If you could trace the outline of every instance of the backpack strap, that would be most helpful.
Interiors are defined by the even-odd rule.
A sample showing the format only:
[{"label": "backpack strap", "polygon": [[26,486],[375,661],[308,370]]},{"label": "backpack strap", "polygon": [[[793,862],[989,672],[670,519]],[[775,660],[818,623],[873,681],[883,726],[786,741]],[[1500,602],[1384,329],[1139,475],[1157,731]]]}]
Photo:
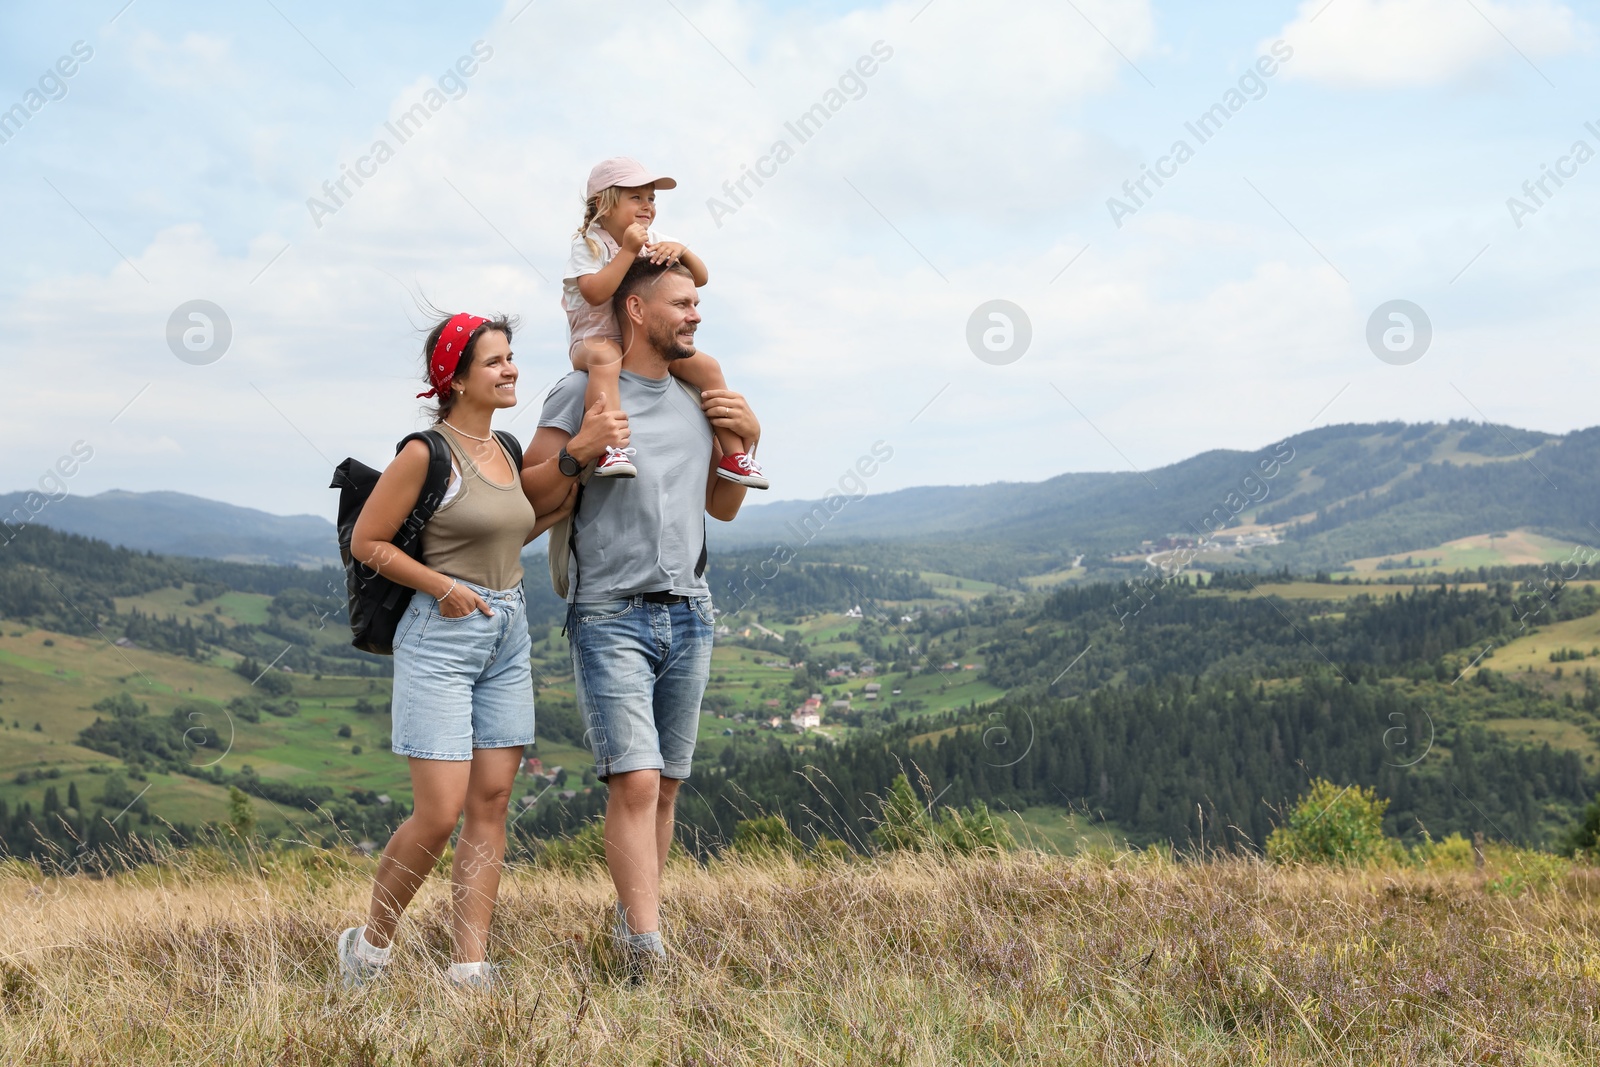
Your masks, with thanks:
[{"label": "backpack strap", "polygon": [[[703,578],[708,562],[708,547],[703,508],[702,510],[702,546],[693,572],[696,578]],[[691,385],[680,378],[676,380],[697,408],[702,404],[700,395]],[[707,429],[709,434],[709,420],[707,420]]]},{"label": "backpack strap", "polygon": [[553,590],[560,599],[570,601],[575,598],[575,588],[571,581],[572,562],[575,557],[575,520],[585,488],[597,465],[593,460],[581,469],[578,478],[578,489],[572,510],[567,516],[557,521],[547,532],[550,576]]},{"label": "backpack strap", "polygon": [[494,435],[509,454],[512,462],[513,473],[520,482],[520,478],[523,458],[523,451],[520,443],[514,435],[508,431],[502,430],[493,430]]},{"label": "backpack strap", "polygon": [[423,440],[430,449],[429,466],[417,504],[396,536],[396,544],[407,530],[412,531],[411,537],[420,536],[421,529],[439,506],[448,488],[452,466],[452,459],[448,443],[442,434],[435,430],[424,430],[407,435],[396,446],[397,456],[411,440]]},{"label": "backpack strap", "polygon": [[[396,446],[397,456],[411,440],[422,440],[428,445],[430,452],[428,469],[416,504],[392,539],[394,545],[417,559],[421,559],[421,540],[423,529],[439,506],[448,488],[452,464],[448,443],[438,431],[426,430],[407,435]],[[397,603],[400,595],[410,595],[407,589],[397,584],[391,592],[388,600]],[[393,603],[386,603],[385,607],[393,607]]]}]

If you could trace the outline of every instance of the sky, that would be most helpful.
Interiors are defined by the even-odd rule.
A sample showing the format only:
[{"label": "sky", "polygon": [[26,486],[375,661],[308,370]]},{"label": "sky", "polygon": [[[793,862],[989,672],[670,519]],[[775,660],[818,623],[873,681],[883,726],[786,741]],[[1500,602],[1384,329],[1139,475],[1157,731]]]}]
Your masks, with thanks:
[{"label": "sky", "polygon": [[518,315],[519,406],[495,423],[529,439],[545,389],[568,369],[559,280],[592,164],[627,154],[679,181],[658,196],[658,227],[694,249],[709,267],[699,339],[760,416],[770,499],[819,498],[876,445],[893,451],[870,478],[870,493],[912,486],[1039,480],[1068,471],[1148,470],[1214,448],[1256,449],[1314,426],[1353,421],[1474,419],[1558,433],[1592,424],[1600,188],[1599,5],[1536,0],[1323,0],[1214,4],[1112,0],[853,4],[678,0],[339,3],[253,0],[237,5],[114,0],[0,8],[1,364],[16,395],[0,425],[0,491],[34,488],[48,470],[73,468],[60,492],[176,490],[278,513],[334,514],[331,467],[348,454],[378,466],[401,436],[424,425],[420,299],[445,309]]}]

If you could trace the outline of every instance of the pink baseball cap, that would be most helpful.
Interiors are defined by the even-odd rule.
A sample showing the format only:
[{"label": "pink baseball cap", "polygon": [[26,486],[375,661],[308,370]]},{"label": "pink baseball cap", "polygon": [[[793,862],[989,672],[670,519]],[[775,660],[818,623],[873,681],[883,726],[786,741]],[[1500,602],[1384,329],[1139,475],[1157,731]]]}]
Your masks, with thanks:
[{"label": "pink baseball cap", "polygon": [[636,160],[629,157],[614,157],[601,162],[592,169],[588,180],[586,197],[593,197],[603,190],[612,186],[637,187],[652,185],[660,189],[673,189],[677,184],[674,179],[651,172]]}]

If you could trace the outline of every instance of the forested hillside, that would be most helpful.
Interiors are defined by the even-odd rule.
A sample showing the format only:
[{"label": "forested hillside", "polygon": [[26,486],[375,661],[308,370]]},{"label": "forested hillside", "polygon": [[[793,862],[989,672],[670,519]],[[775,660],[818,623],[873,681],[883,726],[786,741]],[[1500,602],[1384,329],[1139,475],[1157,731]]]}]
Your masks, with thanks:
[{"label": "forested hillside", "polygon": [[[738,820],[776,814],[805,839],[865,843],[893,778],[907,772],[929,810],[987,805],[1017,829],[1071,846],[1093,838],[1259,850],[1287,804],[1315,777],[1374,787],[1388,800],[1387,829],[1400,837],[1476,832],[1516,843],[1555,846],[1600,784],[1600,604],[1593,548],[1511,525],[1536,510],[1556,535],[1582,519],[1599,433],[1509,441],[1500,427],[1394,425],[1321,430],[1252,459],[1248,509],[1222,491],[1211,514],[1215,530],[1281,526],[1282,539],[1214,558],[1168,538],[1096,560],[1036,541],[939,540],[936,520],[924,540],[785,545],[713,552],[708,576],[721,614],[695,769],[679,819],[695,851],[721,850]],[[0,549],[0,850],[56,864],[139,852],[139,840],[189,841],[247,816],[268,836],[379,847],[410,805],[405,762],[389,754],[388,660],[349,647],[342,572],[153,555],[28,525]],[[523,846],[578,830],[605,805],[575,708],[560,603],[534,556],[526,579],[537,691],[540,764],[519,780],[513,835]],[[1303,571],[1263,561],[1318,557],[1357,527],[1413,545],[1423,558],[1377,557]],[[1503,521],[1510,528],[1424,550],[1415,542]],[[1009,538],[1029,528],[996,497],[985,502]],[[1239,454],[1207,453],[1189,473],[1234,470]],[[1563,489],[1563,502],[1549,503],[1544,476]]]},{"label": "forested hillside", "polygon": [[[961,610],[929,612],[908,623],[884,613],[861,624],[857,637],[891,673],[959,679],[968,660],[981,661],[984,680],[1008,693],[994,703],[930,715],[902,714],[889,702],[884,730],[834,743],[727,745],[706,767],[679,819],[711,847],[735,820],[778,812],[803,835],[863,842],[892,779],[903,771],[924,776],[924,802],[961,808],[978,800],[1002,809],[1066,808],[1089,823],[1108,822],[1133,839],[1259,849],[1283,808],[1315,777],[1372,786],[1391,801],[1386,826],[1401,837],[1466,831],[1533,844],[1553,843],[1597,789],[1600,679],[1586,661],[1600,658],[1600,596],[1591,580],[1567,582],[1541,568],[1477,584],[1471,574],[1430,587],[1255,580],[1221,574],[1205,585],[1175,582],[1144,592],[1127,585],[1066,590],[1023,605],[990,596]],[[536,825],[546,832],[568,829],[599,810],[598,796],[539,811]],[[797,694],[817,685],[824,664],[812,659],[796,675]],[[1492,667],[1510,656],[1521,669],[1512,673]],[[1583,644],[1550,647],[1549,635]]]}]

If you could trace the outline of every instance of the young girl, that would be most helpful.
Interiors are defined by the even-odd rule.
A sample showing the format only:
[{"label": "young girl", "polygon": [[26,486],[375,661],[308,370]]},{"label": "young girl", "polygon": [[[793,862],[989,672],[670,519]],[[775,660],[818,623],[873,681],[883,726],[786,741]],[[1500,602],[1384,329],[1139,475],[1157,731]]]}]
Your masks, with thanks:
[{"label": "young girl", "polygon": [[[595,165],[588,179],[584,220],[575,235],[563,282],[563,304],[569,319],[571,361],[575,369],[588,374],[584,409],[603,403],[603,410],[614,410],[619,394],[621,331],[611,302],[632,260],[644,254],[657,263],[680,263],[690,271],[697,287],[709,280],[704,263],[683,245],[649,229],[655,215],[654,190],[675,188],[675,179],[653,174],[632,158],[616,157]],[[716,474],[749,488],[766,489],[770,484],[748,451],[748,444],[727,430],[713,430],[723,453]],[[671,362],[670,373],[699,391],[728,388],[718,362],[699,350],[691,357]],[[637,473],[633,448],[608,448],[593,474],[599,477],[634,477]]]}]

